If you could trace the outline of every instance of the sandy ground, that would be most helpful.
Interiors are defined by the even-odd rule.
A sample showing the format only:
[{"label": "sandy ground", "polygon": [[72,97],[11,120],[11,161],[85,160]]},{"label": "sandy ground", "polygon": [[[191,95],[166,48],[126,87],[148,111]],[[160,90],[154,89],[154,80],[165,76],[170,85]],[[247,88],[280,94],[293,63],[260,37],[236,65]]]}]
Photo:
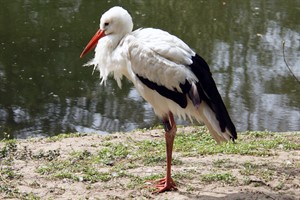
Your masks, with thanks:
[{"label": "sandy ground", "polygon": [[[300,149],[286,151],[276,148],[271,156],[256,156],[233,154],[225,154],[221,153],[209,155],[183,155],[175,149],[174,156],[175,159],[180,159],[182,163],[172,166],[173,174],[177,174],[175,180],[178,187],[178,191],[172,191],[159,194],[153,194],[151,189],[149,189],[149,183],[145,181],[132,187],[128,186],[134,182],[133,177],[143,177],[165,173],[165,166],[164,162],[160,162],[155,165],[144,165],[139,162],[132,167],[128,167],[125,172],[131,176],[117,176],[107,181],[97,181],[93,182],[63,178],[55,178],[48,174],[41,174],[36,170],[40,167],[46,165],[53,160],[49,159],[34,159],[32,155],[37,155],[43,152],[54,152],[59,151],[59,155],[53,155],[54,159],[63,161],[69,158],[72,152],[77,151],[86,151],[95,155],[109,136],[109,142],[116,143],[124,141],[125,146],[127,141],[159,140],[163,138],[162,130],[150,130],[148,131],[136,131],[129,133],[117,133],[107,136],[91,135],[87,135],[80,137],[64,138],[56,141],[50,141],[46,139],[39,139],[23,140],[17,141],[17,145],[13,155],[6,163],[2,157],[1,166],[2,173],[0,177],[0,198],[13,199],[126,199],[204,199],[208,200],[219,199],[300,199]],[[237,178],[234,182],[230,183],[222,181],[204,181],[200,177],[204,174],[225,171]],[[245,163],[255,163],[259,168],[255,170],[260,174],[251,173],[247,174],[244,169]],[[104,166],[100,163],[94,167],[100,170],[111,172],[110,166]],[[9,178],[4,171],[8,168],[13,169],[14,173],[20,175]],[[216,161],[220,161],[225,162],[220,166],[215,166]],[[182,128],[184,132],[193,131],[192,128]],[[0,143],[0,148],[4,149],[4,143]],[[122,162],[126,162],[125,158]],[[262,172],[266,171],[266,175]],[[297,140],[300,141],[298,136]]]}]

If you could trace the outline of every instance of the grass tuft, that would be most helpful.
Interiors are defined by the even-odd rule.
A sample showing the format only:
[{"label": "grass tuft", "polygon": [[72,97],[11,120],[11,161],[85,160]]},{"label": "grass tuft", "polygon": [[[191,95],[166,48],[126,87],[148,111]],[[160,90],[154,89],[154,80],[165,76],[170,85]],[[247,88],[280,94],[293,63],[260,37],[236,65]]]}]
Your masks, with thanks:
[{"label": "grass tuft", "polygon": [[232,184],[233,183],[237,180],[236,177],[231,174],[232,173],[227,172],[225,173],[210,173],[202,175],[201,178],[202,181],[207,182],[209,183],[218,181],[221,182],[228,184]]}]

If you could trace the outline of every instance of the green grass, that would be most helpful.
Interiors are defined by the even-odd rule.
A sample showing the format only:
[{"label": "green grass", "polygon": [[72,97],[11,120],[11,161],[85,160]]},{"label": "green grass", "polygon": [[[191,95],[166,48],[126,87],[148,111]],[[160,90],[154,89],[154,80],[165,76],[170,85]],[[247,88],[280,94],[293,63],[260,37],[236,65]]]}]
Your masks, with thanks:
[{"label": "green grass", "polygon": [[6,140],[2,141],[4,143],[4,146],[1,148],[0,153],[0,158],[3,158],[11,156],[17,151],[17,147],[16,140]]},{"label": "green grass", "polygon": [[[18,172],[14,167],[15,160],[32,161],[40,163],[36,170],[39,175],[47,179],[57,180],[68,179],[72,182],[83,182],[88,189],[93,183],[104,182],[108,187],[112,187],[106,182],[117,181],[122,178],[127,179],[127,183],[123,186],[130,189],[144,189],[146,181],[162,178],[164,177],[166,161],[165,142],[163,137],[157,137],[141,141],[133,139],[127,136],[121,141],[115,142],[116,135],[109,135],[101,137],[101,142],[94,144],[95,150],[91,151],[84,149],[79,151],[75,149],[62,157],[62,153],[60,149],[48,150],[43,150],[33,153],[30,147],[24,146],[20,147],[17,140],[4,140],[0,142],[0,193],[5,194],[5,197],[21,199],[39,199],[38,196],[32,193],[21,193],[12,182],[17,181],[22,181],[23,175]],[[200,127],[191,132],[179,132],[175,138],[173,159],[172,164],[182,170],[173,171],[173,179],[180,184],[184,184],[192,179],[207,184],[215,182],[232,185],[241,184],[243,179],[245,184],[256,183],[250,177],[256,177],[259,181],[256,182],[258,184],[270,181],[275,177],[280,176],[280,182],[272,189],[277,190],[281,190],[286,187],[286,182],[290,173],[297,173],[297,167],[300,168],[300,162],[295,162],[291,164],[282,166],[278,169],[271,163],[256,163],[248,161],[240,163],[227,157],[209,160],[209,163],[194,163],[188,167],[184,161],[184,157],[195,158],[211,155],[244,155],[256,157],[268,157],[276,155],[280,151],[285,151],[300,150],[300,142],[299,135],[294,134],[280,134],[264,131],[247,132],[239,134],[239,138],[235,143],[231,142],[219,145],[212,139],[205,128]],[[147,176],[129,172],[137,168],[150,168],[154,166],[160,166],[162,170]],[[77,134],[63,134],[49,138],[36,140],[37,142],[43,140],[50,143],[73,137],[82,137],[86,135]],[[195,189],[192,185],[187,185],[187,191],[192,191]],[[206,169],[206,173],[198,169],[202,167]],[[240,176],[234,176],[237,172]],[[30,141],[34,144],[34,140]]]},{"label": "green grass", "polygon": [[130,150],[129,149],[128,145],[120,144],[122,143],[117,144],[111,143],[107,143],[104,148],[100,149],[98,153],[98,157],[100,161],[107,165],[111,165],[115,162],[119,161],[126,158],[128,155]]},{"label": "green grass", "polygon": [[[166,159],[165,150],[165,142],[163,138],[159,138],[154,140],[134,141],[130,139],[122,143],[112,143],[113,136],[106,136],[110,139],[105,139],[98,151],[93,154],[88,151],[75,151],[71,153],[69,158],[65,160],[55,160],[55,155],[53,161],[39,167],[37,172],[44,175],[50,175],[54,178],[65,179],[65,178],[77,181],[95,182],[100,181],[108,181],[116,177],[128,177],[136,180],[136,178],[124,171],[141,166],[156,166],[158,165],[165,166]],[[295,149],[299,149],[300,145],[286,139],[284,136],[268,132],[251,132],[240,135],[240,139],[235,143],[229,143],[217,145],[207,132],[206,129],[201,128],[191,133],[179,133],[175,140],[174,151],[179,153],[183,156],[192,156],[216,154],[234,154],[258,156],[271,156],[275,154],[270,149],[281,148],[285,150]],[[229,173],[213,173],[203,175],[200,179],[206,182],[219,181],[226,183],[233,183],[236,178]],[[229,169],[237,166],[228,159],[212,160],[212,166],[216,168],[224,168]],[[252,175],[258,171],[258,167],[249,163],[244,163],[244,169],[239,171],[244,175]],[[269,180],[273,173],[271,169],[259,171],[259,175],[264,180]],[[180,177],[189,178],[193,177],[193,172],[186,172],[179,174],[175,174],[174,177]],[[178,158],[173,156],[173,165],[183,165],[184,163]],[[102,168],[107,168],[106,172],[98,172]],[[41,156],[47,158],[49,153]]]},{"label": "green grass", "polygon": [[245,162],[243,165],[243,169],[240,170],[240,174],[246,176],[254,176],[258,178],[263,181],[271,181],[274,175],[276,175],[276,173],[277,169],[271,164],[258,164],[249,162]]},{"label": "green grass", "polygon": [[[65,160],[54,160],[38,168],[37,172],[43,175],[51,175],[51,177],[61,179],[70,179],[76,181],[85,182],[89,182],[93,183],[95,182],[102,181],[106,182],[116,176],[124,176],[124,173],[121,173],[122,169],[118,163],[125,159],[128,154],[128,147],[124,145],[109,143],[111,144],[105,144],[105,147],[101,148],[96,154],[92,154],[92,153],[86,150],[82,151],[75,151],[70,153],[70,157]],[[115,165],[119,167],[112,168],[107,172],[102,172],[98,170],[104,167],[111,167]]]},{"label": "green grass", "polygon": [[221,182],[228,184],[232,184],[238,179],[230,173],[228,172],[224,172],[226,173],[210,173],[202,175],[201,178],[202,181],[207,182],[209,183],[218,181]]},{"label": "green grass", "polygon": [[23,176],[22,175],[16,172],[13,168],[9,167],[3,168],[1,166],[0,171],[0,176],[2,180],[4,180],[8,181],[14,179],[19,179]]},{"label": "green grass", "polygon": [[216,145],[216,142],[205,132],[187,133],[181,134],[177,134],[175,142],[175,151],[182,152],[188,156],[203,155],[218,154],[216,153],[233,154],[247,155],[260,156],[271,156],[275,154],[269,150],[274,149],[293,150],[300,149],[300,143],[294,142],[287,139],[284,134],[277,134],[266,131],[263,132],[254,132],[246,133],[239,135],[239,138],[236,143],[231,142],[227,143],[224,143],[220,145]]},{"label": "green grass", "polygon": [[33,158],[37,160],[45,159],[46,160],[50,161],[55,159],[60,156],[60,152],[57,148],[57,150],[49,150],[45,152],[46,151],[41,150],[37,153],[32,155],[32,159]]},{"label": "green grass", "polygon": [[64,179],[69,179],[74,181],[83,182],[87,182],[94,183],[100,181],[109,181],[112,177],[110,173],[106,172],[101,172],[97,170],[97,169],[93,167],[93,162],[89,161],[85,161],[81,160],[81,161],[78,160],[74,162],[71,161],[73,160],[66,160],[64,161],[57,161],[51,162],[45,165],[38,167],[37,172],[43,175],[49,175],[53,178]]},{"label": "green grass", "polygon": [[217,168],[226,169],[231,169],[235,167],[235,163],[233,163],[230,159],[226,158],[228,159],[221,159],[213,160],[212,163],[213,167]]},{"label": "green grass", "polygon": [[47,140],[45,141],[52,142],[61,141],[62,139],[69,138],[82,137],[87,135],[88,134],[78,133],[63,133],[61,134],[47,138]]}]

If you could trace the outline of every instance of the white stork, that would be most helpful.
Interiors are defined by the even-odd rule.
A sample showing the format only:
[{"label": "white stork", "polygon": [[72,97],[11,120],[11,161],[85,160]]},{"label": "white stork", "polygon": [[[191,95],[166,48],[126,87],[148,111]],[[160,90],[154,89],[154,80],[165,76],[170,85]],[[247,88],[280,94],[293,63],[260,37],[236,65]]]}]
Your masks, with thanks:
[{"label": "white stork", "polygon": [[143,28],[133,31],[133,23],[130,14],[124,9],[120,7],[113,7],[103,14],[100,20],[100,28],[90,41],[80,56],[80,58],[96,46],[95,53],[95,57],[85,65],[93,65],[95,69],[100,70],[101,83],[105,82],[108,76],[112,75],[121,88],[121,79],[123,75],[132,82],[142,97],[151,104],[156,115],[161,118],[164,125],[165,133],[167,160],[167,170],[166,177],[158,181],[155,187],[158,188],[157,192],[163,192],[169,190],[177,190],[176,185],[171,177],[171,165],[173,144],[176,132],[176,126],[173,115],[180,117],[194,119],[200,122],[204,122],[212,136],[218,143],[236,139],[237,135],[235,127],[231,120],[220,95],[218,91],[207,63],[179,38],[159,29],[149,28]]}]

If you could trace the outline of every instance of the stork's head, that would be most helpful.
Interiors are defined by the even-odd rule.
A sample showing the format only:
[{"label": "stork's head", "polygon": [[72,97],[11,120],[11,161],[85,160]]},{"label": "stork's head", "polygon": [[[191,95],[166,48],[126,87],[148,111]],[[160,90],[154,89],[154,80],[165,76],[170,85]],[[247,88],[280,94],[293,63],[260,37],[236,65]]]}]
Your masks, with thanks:
[{"label": "stork's head", "polygon": [[100,30],[104,30],[105,34],[105,35],[114,34],[126,34],[132,31],[133,27],[133,24],[132,19],[128,12],[124,9],[121,7],[113,7],[103,14],[100,20]]},{"label": "stork's head", "polygon": [[117,36],[119,37],[115,37],[120,39],[126,34],[131,32],[133,28],[133,24],[132,19],[130,15],[126,10],[121,7],[116,6],[110,9],[103,14],[100,20],[100,28],[93,37],[87,45],[82,53],[81,52],[80,58],[82,57],[97,45],[98,42],[101,38],[109,35],[113,36]]}]

